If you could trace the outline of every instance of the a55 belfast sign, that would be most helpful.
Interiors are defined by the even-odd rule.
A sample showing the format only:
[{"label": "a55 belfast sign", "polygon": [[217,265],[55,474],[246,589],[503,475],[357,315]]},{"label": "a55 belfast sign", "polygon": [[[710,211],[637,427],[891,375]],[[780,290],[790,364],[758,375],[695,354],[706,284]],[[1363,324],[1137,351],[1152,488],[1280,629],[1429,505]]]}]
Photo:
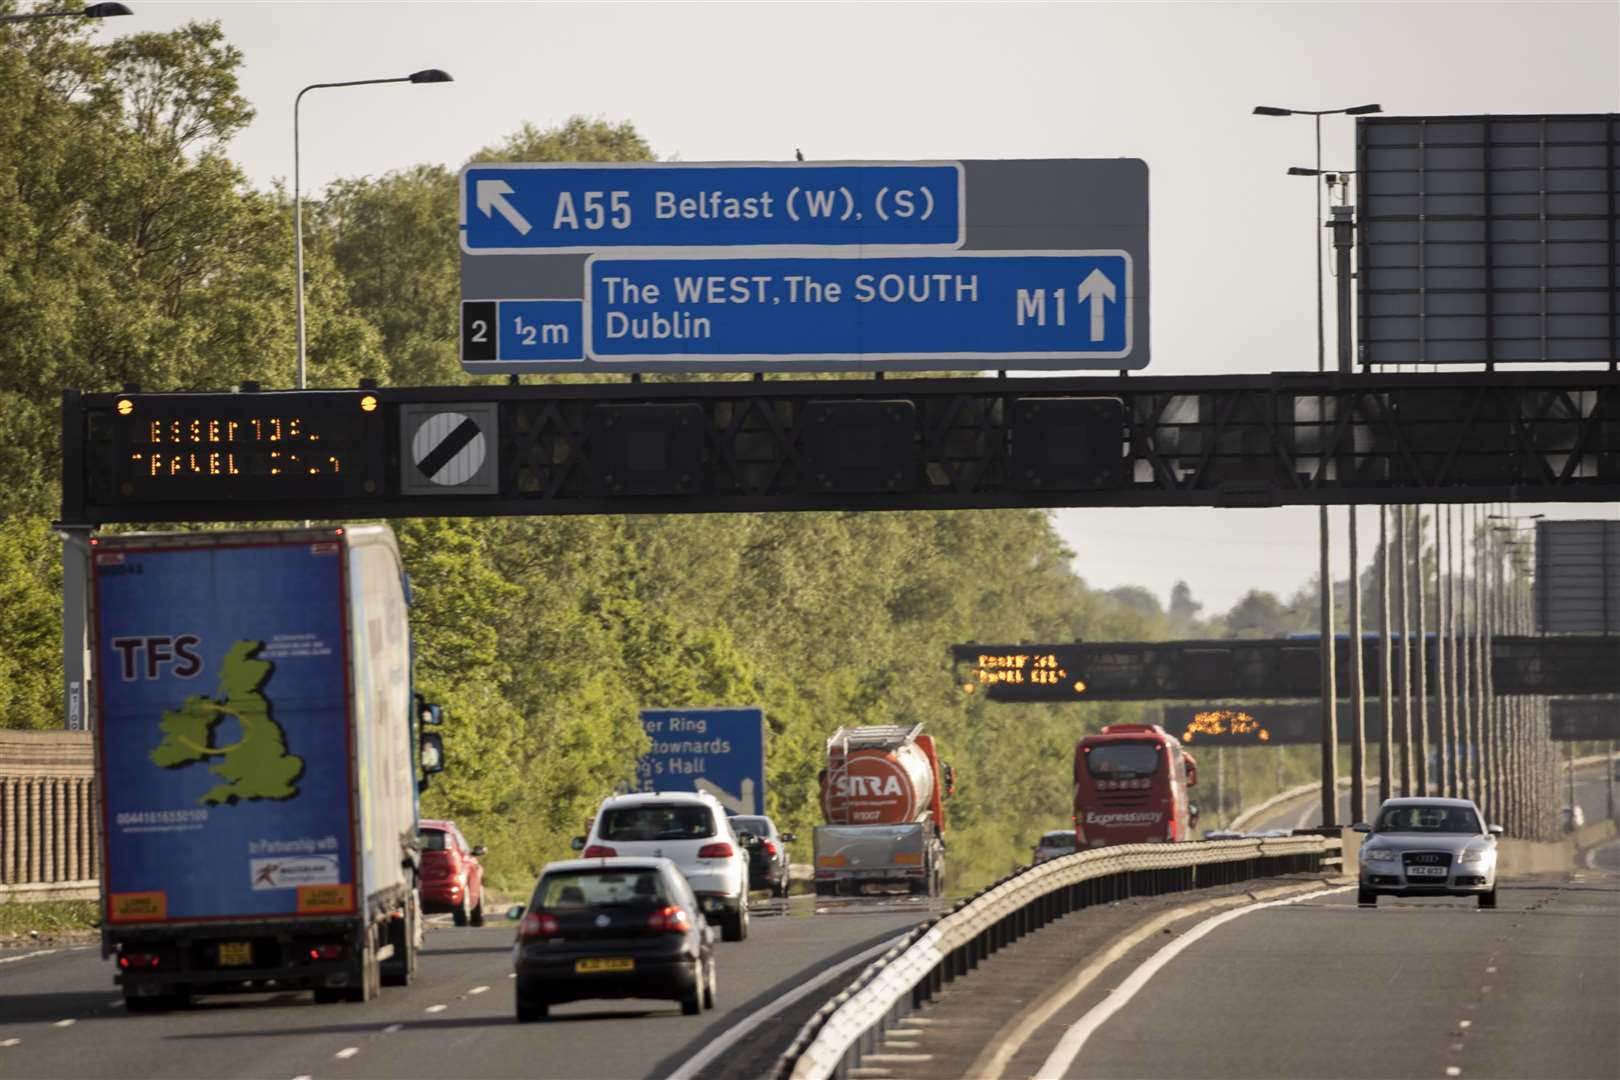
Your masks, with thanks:
[{"label": "a55 belfast sign", "polygon": [[462,367],[475,373],[610,371],[1053,370],[1146,368],[1148,360],[1148,171],[1141,160],[1109,160],[580,165],[534,164],[470,165],[461,174]]}]

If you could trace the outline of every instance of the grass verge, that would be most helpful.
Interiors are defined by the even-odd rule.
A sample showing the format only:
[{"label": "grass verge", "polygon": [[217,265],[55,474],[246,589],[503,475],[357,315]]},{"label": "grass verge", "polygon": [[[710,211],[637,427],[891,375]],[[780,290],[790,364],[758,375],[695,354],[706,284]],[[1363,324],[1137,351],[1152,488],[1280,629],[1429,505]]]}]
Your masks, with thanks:
[{"label": "grass verge", "polygon": [[55,902],[0,902],[0,945],[13,938],[30,938],[35,932],[42,937],[50,937],[71,931],[89,931],[99,926],[99,904],[94,901],[59,901]]}]

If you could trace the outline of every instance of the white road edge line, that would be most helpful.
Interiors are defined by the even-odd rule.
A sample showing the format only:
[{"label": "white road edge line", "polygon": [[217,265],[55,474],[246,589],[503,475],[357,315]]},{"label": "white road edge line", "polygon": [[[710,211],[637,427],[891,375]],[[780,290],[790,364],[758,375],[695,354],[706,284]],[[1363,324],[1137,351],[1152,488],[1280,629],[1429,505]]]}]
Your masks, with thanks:
[{"label": "white road edge line", "polygon": [[1290,905],[1351,890],[1352,885],[1319,890],[1293,897],[1251,905],[1211,917],[1193,927],[1176,940],[1163,947],[1134,971],[1117,987],[1069,1028],[1035,1074],[1039,1078],[1060,1078],[1065,1075],[1091,1035],[1104,1023],[1127,1004],[1155,974],[1186,948],[1221,925],[1253,912],[1274,907]]},{"label": "white road edge line", "polygon": [[822,972],[808,982],[801,984],[746,1018],[728,1022],[729,1030],[719,1036],[670,1074],[667,1080],[690,1080],[745,1036],[755,1030],[757,1024],[777,1014],[854,966],[880,955],[908,936],[912,931],[908,931],[870,948]]},{"label": "white road edge line", "polygon": [[15,956],[0,958],[0,964],[15,962],[35,957],[53,954],[60,950],[55,949],[46,949]]}]

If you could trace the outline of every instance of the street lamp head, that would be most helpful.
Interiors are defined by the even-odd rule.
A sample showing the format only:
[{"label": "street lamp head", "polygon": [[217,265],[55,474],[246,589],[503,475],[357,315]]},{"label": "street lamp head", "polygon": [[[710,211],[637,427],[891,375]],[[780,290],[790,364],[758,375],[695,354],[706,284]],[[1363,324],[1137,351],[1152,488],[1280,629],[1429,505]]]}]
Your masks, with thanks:
[{"label": "street lamp head", "polygon": [[1286,116],[1293,115],[1293,110],[1285,108],[1266,106],[1256,106],[1253,110],[1253,115],[1274,116]]},{"label": "street lamp head", "polygon": [[1382,107],[1378,104],[1367,104],[1349,108],[1342,111],[1347,115],[1360,115],[1382,113]]},{"label": "street lamp head", "polygon": [[413,73],[408,77],[410,82],[414,84],[435,83],[444,83],[453,81],[452,76],[441,69],[425,69]]},{"label": "street lamp head", "polygon": [[132,10],[123,3],[112,2],[89,4],[82,12],[83,16],[89,18],[100,18],[133,15]]}]

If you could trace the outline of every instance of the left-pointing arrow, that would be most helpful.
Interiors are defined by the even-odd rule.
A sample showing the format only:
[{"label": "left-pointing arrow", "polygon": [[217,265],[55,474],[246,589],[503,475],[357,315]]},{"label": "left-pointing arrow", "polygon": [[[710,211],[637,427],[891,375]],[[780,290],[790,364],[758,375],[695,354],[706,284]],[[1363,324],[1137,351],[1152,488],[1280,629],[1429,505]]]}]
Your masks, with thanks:
[{"label": "left-pointing arrow", "polygon": [[497,211],[521,235],[526,235],[533,227],[523,216],[505,197],[515,192],[504,180],[477,180],[476,185],[476,198],[477,208],[487,217],[492,217]]}]

